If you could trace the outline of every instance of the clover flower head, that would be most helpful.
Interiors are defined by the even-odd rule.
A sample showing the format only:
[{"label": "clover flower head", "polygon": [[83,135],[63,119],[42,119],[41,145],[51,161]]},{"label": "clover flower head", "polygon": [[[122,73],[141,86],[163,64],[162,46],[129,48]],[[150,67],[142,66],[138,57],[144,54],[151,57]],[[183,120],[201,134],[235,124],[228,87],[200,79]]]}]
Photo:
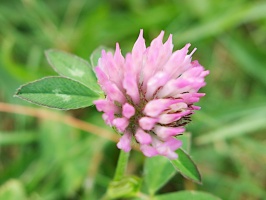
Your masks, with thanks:
[{"label": "clover flower head", "polygon": [[162,155],[174,160],[178,156],[175,152],[182,144],[181,140],[175,139],[177,135],[182,134],[185,130],[184,126],[190,122],[190,116],[201,107],[193,105],[205,94],[197,92],[201,87],[205,86],[204,77],[210,72],[205,70],[197,61],[192,61],[192,55],[196,49],[195,49],[188,55],[188,49],[191,44],[187,44],[181,49],[173,52],[172,34],[164,44],[163,42],[164,30],[156,37],[147,48],[143,36],[143,30],[141,30],[138,38],[134,45],[132,52],[123,57],[118,42],[116,45],[116,49],[114,53],[102,51],[101,57],[95,70],[99,83],[107,98],[98,100],[94,102],[98,111],[102,111],[104,121],[109,125],[115,128],[122,136],[118,142],[117,147],[127,152],[131,150],[132,141],[135,140],[140,146],[141,150],[145,156],[150,157],[158,155]]}]

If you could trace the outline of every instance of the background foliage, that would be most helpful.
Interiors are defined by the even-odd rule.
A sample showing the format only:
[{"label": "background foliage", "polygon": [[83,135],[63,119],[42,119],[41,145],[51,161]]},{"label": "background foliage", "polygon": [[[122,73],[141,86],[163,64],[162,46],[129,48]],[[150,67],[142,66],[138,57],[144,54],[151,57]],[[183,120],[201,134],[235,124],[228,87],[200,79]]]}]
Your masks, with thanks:
[{"label": "background foliage", "polygon": [[[166,30],[166,35],[174,34],[175,49],[179,49],[188,42],[198,49],[192,58],[196,59],[211,72],[207,79],[207,85],[202,91],[207,93],[200,103],[202,110],[197,112],[187,130],[192,133],[192,142],[191,154],[203,176],[203,185],[197,185],[176,174],[167,185],[160,189],[157,193],[162,193],[186,189],[209,192],[221,198],[230,200],[241,199],[259,200],[266,196],[266,154],[266,135],[266,95],[266,2],[262,0],[226,0],[222,1],[200,0],[165,0],[161,1],[149,0],[89,0],[42,1],[26,0],[1,0],[0,5],[0,102],[0,106],[0,198],[8,199],[99,199],[113,176],[118,156],[118,151],[114,142],[110,141],[115,136],[105,135],[102,129],[113,131],[104,125],[100,114],[92,107],[81,110],[63,112],[47,110],[13,98],[16,89],[22,84],[46,76],[55,75],[45,59],[43,51],[52,48],[59,49],[76,54],[88,60],[92,51],[100,45],[114,47],[118,41],[124,54],[131,49],[140,29],[143,28],[147,44],[162,30]],[[131,156],[128,170],[129,174],[142,175],[145,158],[135,150]],[[98,126],[89,126],[91,134],[86,131],[88,123]],[[81,119],[87,123],[76,121],[74,117]],[[24,106],[20,107],[9,106],[15,104]],[[27,110],[28,106],[34,109]]]}]

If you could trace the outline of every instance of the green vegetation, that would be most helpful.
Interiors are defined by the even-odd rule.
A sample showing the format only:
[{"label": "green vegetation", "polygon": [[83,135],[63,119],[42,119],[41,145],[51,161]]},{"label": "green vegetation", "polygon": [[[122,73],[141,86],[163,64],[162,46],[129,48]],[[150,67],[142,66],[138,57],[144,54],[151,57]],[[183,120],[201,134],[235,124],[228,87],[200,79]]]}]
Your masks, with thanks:
[{"label": "green vegetation", "polygon": [[[206,192],[227,200],[258,200],[266,197],[266,154],[266,64],[266,1],[237,0],[233,1],[190,0],[186,1],[176,0],[130,0],[126,1],[118,0],[61,0],[57,1],[11,0],[1,0],[0,5],[0,200],[23,199],[67,200],[82,199],[101,199],[114,175],[119,153],[115,143],[117,136],[112,129],[105,125],[100,114],[92,107],[80,110],[62,111],[48,109],[30,104],[13,96],[20,85],[43,77],[57,75],[46,61],[44,53],[46,49],[57,49],[78,55],[88,61],[92,51],[101,45],[113,48],[118,41],[124,54],[131,49],[142,27],[147,44],[164,29],[167,37],[172,32],[176,50],[188,42],[198,49],[192,56],[211,72],[207,77],[207,86],[201,91],[207,93],[198,105],[203,108],[193,116],[193,121],[187,127],[187,131],[191,132],[192,142],[190,152],[202,175],[202,186],[185,179],[180,174],[164,173],[172,180],[161,188],[150,185],[151,193],[161,194],[166,199],[171,198],[164,193],[185,190],[199,190],[204,198]],[[142,154],[134,150],[130,155],[127,173],[142,176],[144,165],[152,165],[146,162]],[[184,198],[190,198],[194,194],[183,192]],[[150,173],[143,185],[147,184],[148,177],[157,178]]]}]

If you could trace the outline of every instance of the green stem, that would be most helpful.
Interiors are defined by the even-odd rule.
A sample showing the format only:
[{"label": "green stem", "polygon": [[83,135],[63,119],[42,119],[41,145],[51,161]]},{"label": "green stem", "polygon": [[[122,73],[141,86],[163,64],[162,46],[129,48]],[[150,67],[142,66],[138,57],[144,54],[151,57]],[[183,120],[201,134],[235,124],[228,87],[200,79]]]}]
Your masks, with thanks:
[{"label": "green stem", "polygon": [[117,165],[114,178],[113,180],[116,181],[118,181],[122,179],[124,175],[126,170],[129,157],[130,153],[129,152],[125,152],[122,150],[120,150],[120,152]]}]

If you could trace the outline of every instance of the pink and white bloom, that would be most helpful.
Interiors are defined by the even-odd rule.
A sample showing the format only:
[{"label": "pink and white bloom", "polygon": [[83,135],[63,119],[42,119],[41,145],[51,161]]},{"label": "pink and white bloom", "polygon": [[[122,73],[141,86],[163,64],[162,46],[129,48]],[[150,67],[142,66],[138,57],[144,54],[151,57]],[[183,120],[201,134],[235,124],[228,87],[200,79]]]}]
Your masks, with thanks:
[{"label": "pink and white bloom", "polygon": [[117,129],[122,135],[117,147],[127,152],[131,150],[131,144],[134,139],[139,144],[140,148],[144,155],[149,157],[158,155],[162,155],[172,159],[176,159],[178,155],[174,152],[183,144],[180,140],[176,139],[177,135],[182,134],[185,130],[184,126],[190,122],[190,115],[201,108],[193,105],[205,94],[198,92],[201,87],[205,86],[204,77],[210,72],[205,70],[197,61],[192,61],[192,55],[196,49],[195,49],[188,55],[188,50],[191,44],[187,44],[181,49],[173,52],[172,35],[170,35],[167,41],[163,43],[164,30],[159,36],[152,41],[150,46],[146,47],[143,35],[143,31],[141,30],[138,38],[134,45],[132,52],[123,57],[118,42],[116,45],[116,49],[115,53],[102,51],[102,55],[95,70],[100,85],[106,96],[106,98],[94,102],[98,111],[104,112],[103,118],[107,124]]}]

